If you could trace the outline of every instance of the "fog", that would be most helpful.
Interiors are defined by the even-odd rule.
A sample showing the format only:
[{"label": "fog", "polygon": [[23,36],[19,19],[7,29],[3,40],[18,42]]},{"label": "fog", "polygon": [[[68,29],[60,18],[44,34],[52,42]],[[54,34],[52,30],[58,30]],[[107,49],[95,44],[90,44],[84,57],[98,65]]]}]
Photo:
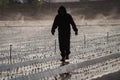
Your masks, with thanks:
[{"label": "fog", "polygon": [[104,19],[102,20],[111,19],[119,19],[120,17],[119,13],[120,13],[119,1],[117,4],[117,2],[107,1],[92,1],[88,2],[84,2],[70,3],[44,3],[39,6],[41,7],[35,8],[35,9],[28,6],[29,7],[25,7],[27,5],[25,4],[23,5],[17,4],[24,7],[13,8],[7,9],[3,10],[3,12],[0,12],[0,19],[3,20],[24,20],[22,19],[27,20],[53,20],[55,16],[57,13],[57,11],[60,5],[64,5],[67,9],[68,13],[72,14],[73,18],[77,20],[84,19],[82,20],[87,19],[85,20],[93,19],[91,20],[96,19],[101,19],[99,20]]}]

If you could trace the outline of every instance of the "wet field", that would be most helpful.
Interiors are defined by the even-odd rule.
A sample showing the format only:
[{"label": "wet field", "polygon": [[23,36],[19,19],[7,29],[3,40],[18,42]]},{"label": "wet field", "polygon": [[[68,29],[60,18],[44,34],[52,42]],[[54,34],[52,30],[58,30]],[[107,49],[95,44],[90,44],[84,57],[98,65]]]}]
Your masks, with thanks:
[{"label": "wet field", "polygon": [[0,56],[1,54],[0,61],[0,76],[1,80],[26,80],[30,79],[43,80],[91,80],[102,76],[107,74],[116,72],[120,70],[119,65],[120,67],[120,52],[119,54],[120,47],[119,42],[120,38],[120,34],[119,32],[120,28],[117,24],[116,26],[77,26],[79,31],[79,35],[75,36],[71,28],[71,32],[72,34],[71,37],[71,52],[70,59],[67,61],[70,63],[62,64],[60,61],[61,58],[60,55],[57,38],[57,29],[55,36],[52,36],[50,32],[51,28],[50,26],[46,26],[24,27],[25,26],[19,27],[1,27],[0,30],[0,45]]}]

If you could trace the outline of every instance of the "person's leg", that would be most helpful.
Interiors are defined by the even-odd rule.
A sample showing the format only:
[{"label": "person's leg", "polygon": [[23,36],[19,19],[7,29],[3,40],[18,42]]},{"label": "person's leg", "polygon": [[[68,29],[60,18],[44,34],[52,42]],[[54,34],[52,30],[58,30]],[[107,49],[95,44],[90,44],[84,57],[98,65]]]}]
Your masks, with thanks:
[{"label": "person's leg", "polygon": [[70,50],[66,50],[66,59],[69,59]]},{"label": "person's leg", "polygon": [[64,40],[65,40],[63,36],[61,35],[59,35],[59,48],[61,53],[61,57],[62,57],[61,61],[65,62],[65,57],[66,59],[65,55],[66,57],[65,52],[65,45]]},{"label": "person's leg", "polygon": [[66,59],[69,59],[70,49],[70,39],[67,39],[69,40],[65,43],[67,43],[66,48]]},{"label": "person's leg", "polygon": [[61,57],[62,57],[61,61],[65,61],[66,55],[65,56],[65,51],[63,50],[61,50]]},{"label": "person's leg", "polygon": [[62,59],[60,60],[64,62],[66,57],[64,56],[66,56],[65,52],[64,45],[61,41],[59,45],[60,50],[61,54],[60,52]]}]

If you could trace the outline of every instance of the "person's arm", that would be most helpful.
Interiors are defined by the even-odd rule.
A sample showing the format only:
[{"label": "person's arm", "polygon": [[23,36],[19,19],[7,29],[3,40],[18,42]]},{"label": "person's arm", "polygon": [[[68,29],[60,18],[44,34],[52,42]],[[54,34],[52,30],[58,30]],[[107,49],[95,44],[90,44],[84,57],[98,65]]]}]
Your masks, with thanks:
[{"label": "person's arm", "polygon": [[70,16],[70,22],[74,31],[75,31],[75,35],[78,35],[78,30],[74,21],[71,15]]},{"label": "person's arm", "polygon": [[57,16],[56,16],[53,23],[51,31],[52,35],[54,35],[55,31],[55,30],[57,27]]}]

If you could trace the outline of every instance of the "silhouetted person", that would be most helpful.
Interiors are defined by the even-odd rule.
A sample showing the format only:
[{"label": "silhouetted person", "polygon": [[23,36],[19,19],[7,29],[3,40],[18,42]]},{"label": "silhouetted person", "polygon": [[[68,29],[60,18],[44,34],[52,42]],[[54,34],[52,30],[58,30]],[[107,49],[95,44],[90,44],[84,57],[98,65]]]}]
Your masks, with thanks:
[{"label": "silhouetted person", "polygon": [[66,8],[64,6],[60,6],[59,10],[58,8],[58,13],[55,18],[53,24],[51,31],[52,35],[54,35],[56,27],[57,29],[58,27],[58,34],[59,42],[59,46],[61,53],[62,58],[61,61],[65,62],[65,59],[69,59],[70,49],[70,41],[71,29],[70,25],[72,25],[73,30],[75,31],[75,35],[79,34],[78,33],[78,29],[77,29],[75,24],[71,15],[67,13]]}]

